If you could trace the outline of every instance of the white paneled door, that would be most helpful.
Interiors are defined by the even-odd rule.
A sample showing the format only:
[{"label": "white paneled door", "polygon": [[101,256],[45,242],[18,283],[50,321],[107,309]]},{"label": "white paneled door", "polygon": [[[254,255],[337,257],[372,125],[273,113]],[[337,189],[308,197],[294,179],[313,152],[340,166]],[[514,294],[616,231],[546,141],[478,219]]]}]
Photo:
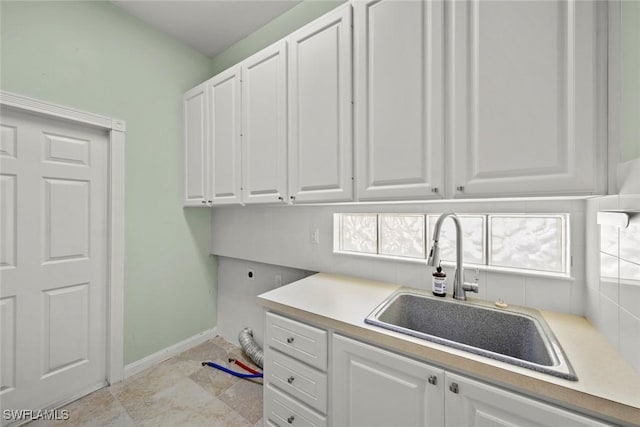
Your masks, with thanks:
[{"label": "white paneled door", "polygon": [[106,350],[107,210],[107,167],[108,139],[106,131],[2,108],[0,157],[1,177],[0,231],[2,235],[0,250],[1,390],[2,409],[39,409],[80,395],[106,383]]}]

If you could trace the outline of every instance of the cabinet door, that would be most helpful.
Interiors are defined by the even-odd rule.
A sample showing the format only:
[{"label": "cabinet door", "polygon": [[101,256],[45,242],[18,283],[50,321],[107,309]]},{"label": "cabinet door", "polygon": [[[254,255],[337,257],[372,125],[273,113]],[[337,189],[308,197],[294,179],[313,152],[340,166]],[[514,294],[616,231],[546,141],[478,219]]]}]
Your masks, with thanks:
[{"label": "cabinet door", "polygon": [[338,426],[363,427],[413,426],[417,427],[444,426],[444,371],[414,360],[335,334],[333,340],[332,391],[333,425]]},{"label": "cabinet door", "polygon": [[605,127],[599,106],[606,105],[599,69],[601,64],[597,39],[597,8],[606,7],[606,2],[557,0],[541,1],[460,0],[450,3],[452,52],[451,73],[454,85],[449,87],[452,104],[449,131],[453,144],[450,194],[459,197],[485,195],[489,196],[592,193],[604,191]]},{"label": "cabinet door", "polygon": [[208,133],[207,124],[208,110],[206,82],[185,93],[183,100],[183,128],[184,160],[184,206],[202,206],[207,205],[209,175],[208,152]]},{"label": "cabinet door", "polygon": [[446,427],[473,426],[498,427],[511,426],[528,427],[555,426],[572,427],[604,427],[608,425],[589,418],[547,404],[473,380],[447,372],[446,379],[445,403],[446,407]]},{"label": "cabinet door", "polygon": [[286,42],[283,41],[270,46],[242,62],[242,114],[243,144],[242,157],[243,181],[243,203],[261,203],[284,202],[286,198],[287,173],[287,140],[286,129],[287,115],[286,84]]},{"label": "cabinet door", "polygon": [[423,199],[441,197],[443,182],[443,128],[444,56],[443,2],[439,1],[415,1],[374,0],[354,2],[355,52],[355,130],[357,169],[357,196],[359,200]]},{"label": "cabinet door", "polygon": [[241,102],[240,67],[236,66],[210,79],[209,88],[211,127],[211,190],[213,205],[219,205],[237,203],[241,203]]},{"label": "cabinet door", "polygon": [[289,189],[292,200],[296,202],[351,201],[353,194],[352,165],[352,102],[351,5],[347,4],[316,20],[295,33],[288,38],[290,87],[289,116]]}]

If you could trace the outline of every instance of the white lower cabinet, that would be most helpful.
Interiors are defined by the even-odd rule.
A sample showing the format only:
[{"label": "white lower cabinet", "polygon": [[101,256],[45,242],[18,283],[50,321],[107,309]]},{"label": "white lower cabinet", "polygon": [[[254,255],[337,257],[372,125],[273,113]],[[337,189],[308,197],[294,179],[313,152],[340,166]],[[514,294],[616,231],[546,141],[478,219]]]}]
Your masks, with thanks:
[{"label": "white lower cabinet", "polygon": [[264,425],[269,426],[323,427],[328,425],[328,386],[327,375],[328,331],[270,312],[266,314],[264,384]]},{"label": "white lower cabinet", "polygon": [[332,416],[334,426],[401,427],[437,426],[454,427],[475,426],[562,427],[603,427],[607,425],[586,417],[542,402],[446,371],[401,355],[334,334],[333,339],[333,364],[330,368],[332,383]]},{"label": "white lower cabinet", "polygon": [[604,427],[609,425],[595,419],[472,379],[393,352],[273,313],[267,313],[265,344],[264,426],[398,427],[463,427],[467,426],[500,427],[510,426],[525,427]]},{"label": "white lower cabinet", "polygon": [[510,392],[455,374],[446,372],[445,427],[476,426],[490,427],[507,426],[532,427],[546,426],[579,427],[603,427],[608,425],[589,418]]},{"label": "white lower cabinet", "polygon": [[422,426],[427,427],[444,425],[444,370],[335,334],[333,340],[333,365],[331,373],[332,382],[333,425],[356,427]]},{"label": "white lower cabinet", "polygon": [[308,408],[286,394],[278,390],[268,382],[265,387],[264,417],[266,425],[283,427],[288,425],[300,427],[323,427],[327,426],[327,421],[326,417]]}]

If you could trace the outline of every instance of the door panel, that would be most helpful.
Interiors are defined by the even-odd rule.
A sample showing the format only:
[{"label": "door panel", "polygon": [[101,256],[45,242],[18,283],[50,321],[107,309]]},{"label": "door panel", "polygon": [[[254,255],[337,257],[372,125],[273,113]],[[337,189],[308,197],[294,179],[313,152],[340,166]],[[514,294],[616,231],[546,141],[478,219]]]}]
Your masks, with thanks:
[{"label": "door panel", "polygon": [[0,157],[14,158],[16,157],[17,149],[17,141],[16,128],[11,126],[2,125],[0,128]]},{"label": "door panel", "polygon": [[498,388],[458,375],[447,372],[445,376],[447,389],[452,383],[457,384],[455,393],[448,388],[445,392],[446,419],[445,427],[473,426],[492,427],[509,427],[513,426],[524,427],[558,426],[569,427],[606,427],[607,425],[580,415]]},{"label": "door panel", "polygon": [[0,299],[0,331],[2,335],[2,341],[0,357],[1,357],[0,388],[0,396],[14,389],[16,385],[16,323],[15,321],[16,317],[15,296]]},{"label": "door panel", "polygon": [[86,140],[64,137],[57,135],[51,135],[44,133],[44,139],[45,161],[76,164],[88,167],[90,147],[89,148],[90,141]]},{"label": "door panel", "polygon": [[362,200],[427,198],[442,197],[444,91],[444,15],[442,1],[412,1],[374,0],[355,3],[355,98],[358,199]]},{"label": "door panel", "polygon": [[210,81],[209,90],[209,97],[211,104],[211,142],[213,170],[211,172],[213,178],[212,183],[212,195],[213,205],[241,203],[241,85],[240,80],[241,74],[239,65],[216,76]]},{"label": "door panel", "polygon": [[444,393],[443,389],[444,371],[402,356],[344,337],[333,334],[332,405],[335,425],[357,427],[395,426],[414,427],[435,427],[444,425]]},{"label": "door panel", "polygon": [[603,170],[598,158],[597,138],[599,130],[598,95],[599,84],[596,15],[597,3],[592,1],[576,2],[564,0],[507,2],[494,0],[472,1],[451,2],[452,30],[453,109],[451,120],[454,168],[451,193],[458,197],[482,195],[528,195],[562,193],[592,193],[602,190]]},{"label": "door panel", "polygon": [[3,174],[0,177],[0,199],[1,205],[0,230],[2,234],[2,239],[0,239],[0,269],[3,269],[15,267],[16,257],[16,210],[17,204],[16,195],[16,187],[17,181],[15,175]]},{"label": "door panel", "polygon": [[89,182],[70,180],[44,178],[44,185],[45,189],[43,203],[44,209],[44,233],[43,240],[44,262],[48,262],[76,258],[86,258],[89,254],[90,239],[89,226]]},{"label": "door panel", "polygon": [[242,165],[243,181],[243,203],[261,203],[284,202],[287,195],[287,146],[286,123],[287,106],[286,93],[286,42],[280,42],[268,47],[242,62],[242,80],[243,84],[242,97],[243,161]]},{"label": "door panel", "polygon": [[346,5],[304,27],[288,38],[290,91],[290,134],[289,173],[290,191],[296,202],[309,201],[351,201],[353,193],[352,170],[352,104],[351,9],[351,5]]},{"label": "door panel", "polygon": [[19,112],[2,107],[3,137],[9,135],[9,143],[4,142],[0,163],[2,170],[2,207],[0,211],[3,236],[1,276],[2,360],[1,396],[4,409],[41,409],[105,383],[106,375],[107,199],[107,160],[108,138],[106,132],[89,127]]},{"label": "door panel", "polygon": [[75,365],[88,362],[89,306],[89,283],[85,283],[77,285],[43,291],[44,304],[45,334],[44,338],[45,348],[45,364],[44,375],[49,376],[62,369]]},{"label": "door panel", "polygon": [[206,82],[184,93],[183,103],[184,125],[184,197],[183,206],[202,206],[207,204],[209,175],[208,152],[208,135],[207,122],[208,112]]}]

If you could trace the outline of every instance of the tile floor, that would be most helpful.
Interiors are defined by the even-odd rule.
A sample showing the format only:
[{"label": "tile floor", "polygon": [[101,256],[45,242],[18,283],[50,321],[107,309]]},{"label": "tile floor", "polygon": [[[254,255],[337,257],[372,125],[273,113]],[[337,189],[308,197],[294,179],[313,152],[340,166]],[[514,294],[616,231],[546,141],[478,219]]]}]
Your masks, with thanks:
[{"label": "tile floor", "polygon": [[31,427],[63,425],[67,427],[76,426],[172,426],[258,427],[262,425],[262,380],[246,380],[237,378],[207,366],[202,367],[200,362],[210,360],[238,371],[243,371],[237,365],[227,364],[229,357],[248,362],[247,358],[240,349],[219,336],[112,386],[101,389],[62,408],[69,410],[69,419],[65,421],[49,422],[39,421],[27,424]]}]

